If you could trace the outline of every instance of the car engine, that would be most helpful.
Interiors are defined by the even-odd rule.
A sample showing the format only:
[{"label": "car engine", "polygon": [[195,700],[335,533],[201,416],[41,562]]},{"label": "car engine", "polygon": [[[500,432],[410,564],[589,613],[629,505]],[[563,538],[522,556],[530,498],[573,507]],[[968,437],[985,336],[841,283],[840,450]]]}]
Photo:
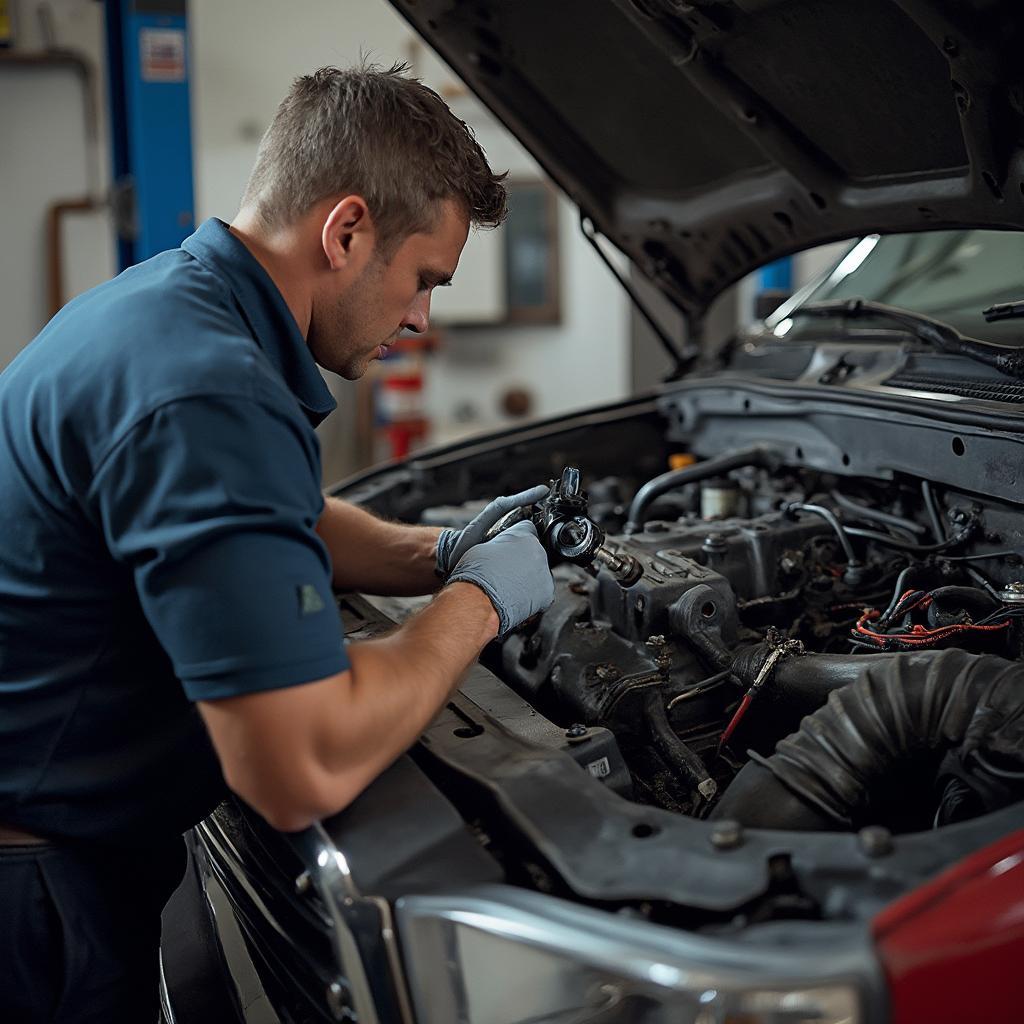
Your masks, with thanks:
[{"label": "car engine", "polygon": [[[1024,667],[1020,666],[1024,593],[1018,553],[980,550],[1017,542],[1016,519],[1003,509],[948,492],[941,501],[926,480],[861,481],[783,465],[770,448],[757,445],[703,461],[679,456],[672,470],[638,486],[616,475],[590,479],[584,492],[578,468],[567,466],[544,502],[529,511],[551,556],[556,593],[552,607],[484,654],[489,667],[573,742],[608,731],[613,755],[588,761],[586,768],[634,801],[697,817],[727,818],[758,827],[833,830],[876,824],[904,833],[973,817],[1024,798]],[[479,510],[480,502],[425,509],[421,522],[461,526]],[[1002,579],[989,578],[975,567],[995,565]],[[611,770],[619,758],[628,770]]]}]

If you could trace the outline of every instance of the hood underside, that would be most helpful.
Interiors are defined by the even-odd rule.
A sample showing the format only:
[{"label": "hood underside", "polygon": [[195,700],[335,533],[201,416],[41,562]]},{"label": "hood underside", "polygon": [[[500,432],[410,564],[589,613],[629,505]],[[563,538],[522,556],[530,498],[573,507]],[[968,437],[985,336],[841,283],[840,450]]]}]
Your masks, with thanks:
[{"label": "hood underside", "polygon": [[1024,79],[1020,57],[1024,20],[1016,0],[555,0],[392,0],[397,8],[520,140],[590,219],[684,311],[698,317],[724,288],[768,261],[822,242],[864,234],[955,227],[1024,228]]}]

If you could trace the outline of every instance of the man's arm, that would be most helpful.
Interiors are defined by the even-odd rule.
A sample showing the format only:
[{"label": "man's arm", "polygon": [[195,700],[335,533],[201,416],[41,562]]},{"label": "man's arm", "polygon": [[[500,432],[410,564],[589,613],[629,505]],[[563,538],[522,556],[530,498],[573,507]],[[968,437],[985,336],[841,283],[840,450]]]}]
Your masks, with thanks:
[{"label": "man's arm", "polygon": [[435,573],[435,553],[440,529],[387,522],[362,509],[336,498],[328,497],[316,529],[331,555],[334,588],[345,590],[357,590],[380,595],[410,596],[434,592],[441,583]]},{"label": "man's arm", "polygon": [[351,670],[312,683],[198,704],[221,762],[228,785],[277,829],[294,832],[342,809],[421,734],[485,644],[496,635],[500,621],[486,594],[471,583],[457,582],[446,587],[429,606],[389,637],[348,645]]},{"label": "man's arm", "polygon": [[334,587],[338,589],[354,589],[380,595],[409,596],[433,592],[439,586],[437,568],[443,578],[448,578],[466,552],[472,547],[485,541],[491,528],[514,509],[529,507],[549,494],[547,485],[538,485],[516,494],[498,497],[490,502],[461,530],[411,526],[386,522],[339,499],[327,498],[316,529],[331,555]]}]

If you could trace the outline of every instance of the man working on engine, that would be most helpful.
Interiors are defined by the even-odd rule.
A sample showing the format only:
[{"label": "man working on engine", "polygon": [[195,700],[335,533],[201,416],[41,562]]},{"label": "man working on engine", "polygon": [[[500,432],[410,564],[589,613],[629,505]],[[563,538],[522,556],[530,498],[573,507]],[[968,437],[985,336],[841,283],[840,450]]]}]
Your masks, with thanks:
[{"label": "man working on engine", "polygon": [[[539,499],[542,487],[500,501],[462,533],[384,523],[349,505],[321,497],[319,449],[313,428],[334,406],[316,364],[355,380],[403,329],[426,330],[431,290],[453,275],[471,224],[494,225],[504,217],[505,191],[467,129],[434,94],[400,70],[322,70],[295,83],[263,140],[239,215],[231,225],[209,220],[183,243],[69,303],[0,378],[0,1020],[139,1021],[156,1018],[159,911],[182,874],[181,833],[211,811],[227,785],[281,830],[298,830],[341,809],[418,736],[485,644],[551,603],[552,583],[544,552],[528,522],[484,543],[485,528],[507,509]],[[425,610],[387,638],[344,646],[331,585],[386,594],[438,593]]]}]

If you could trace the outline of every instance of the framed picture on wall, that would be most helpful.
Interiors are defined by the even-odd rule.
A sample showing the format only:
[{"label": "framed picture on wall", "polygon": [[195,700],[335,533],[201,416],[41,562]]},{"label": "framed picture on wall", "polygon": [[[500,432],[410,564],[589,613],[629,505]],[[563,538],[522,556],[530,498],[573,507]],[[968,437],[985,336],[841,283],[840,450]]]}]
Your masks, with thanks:
[{"label": "framed picture on wall", "polygon": [[556,324],[560,322],[560,282],[557,196],[553,187],[541,179],[511,179],[506,182],[508,192],[509,216],[503,226],[507,312],[506,323]]}]

